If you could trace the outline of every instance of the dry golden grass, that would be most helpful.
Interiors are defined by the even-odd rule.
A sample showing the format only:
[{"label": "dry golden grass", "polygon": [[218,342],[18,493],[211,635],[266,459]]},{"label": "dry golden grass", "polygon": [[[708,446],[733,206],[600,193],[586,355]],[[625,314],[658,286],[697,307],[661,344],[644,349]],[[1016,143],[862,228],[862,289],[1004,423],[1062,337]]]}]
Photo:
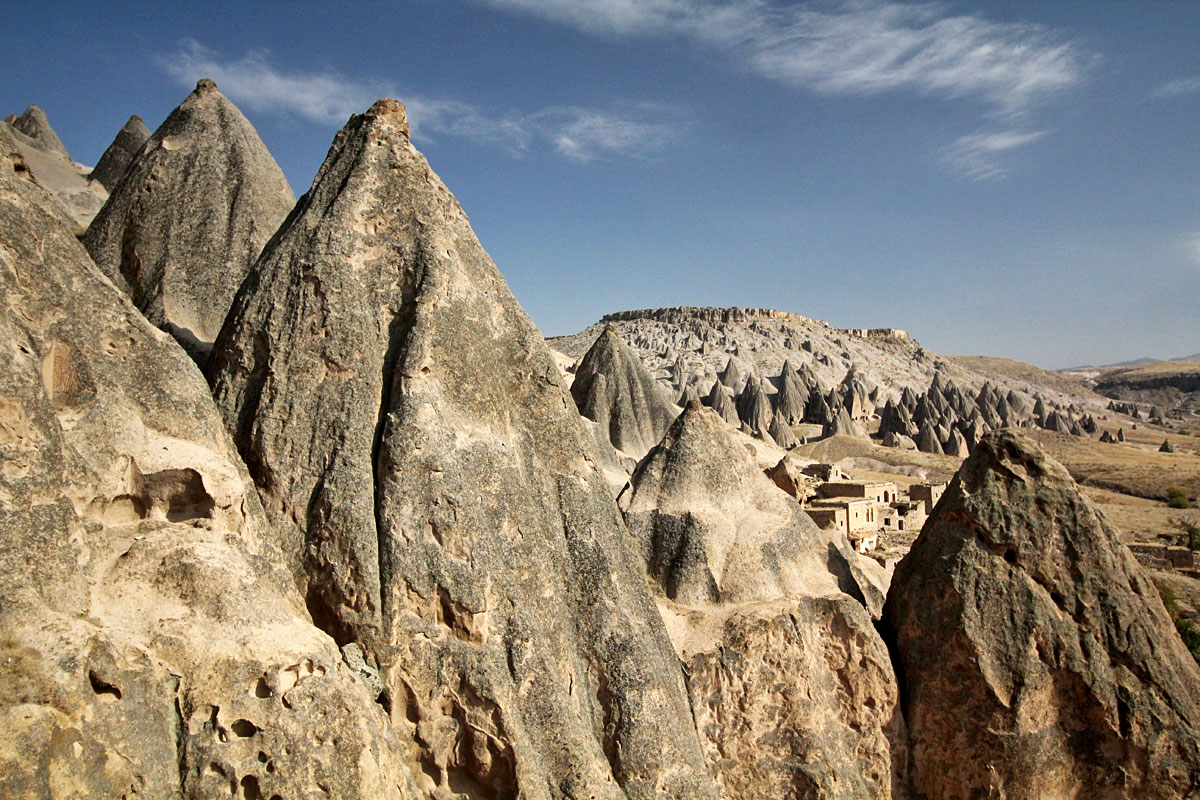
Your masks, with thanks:
[{"label": "dry golden grass", "polygon": [[994,377],[998,379],[1025,381],[1029,383],[1050,388],[1059,392],[1097,399],[1101,399],[1086,385],[1081,381],[1068,375],[1049,372],[1029,364],[1009,359],[981,356],[948,356],[949,360],[966,369],[974,371],[987,377]]},{"label": "dry golden grass", "polygon": [[1200,374],[1200,362],[1194,361],[1190,362],[1160,361],[1127,367],[1123,367],[1105,371],[1098,380],[1126,379],[1131,380],[1168,375],[1183,374]]},{"label": "dry golden grass", "polygon": [[[1142,498],[1165,501],[1167,486],[1182,486],[1192,498],[1200,496],[1200,455],[1187,452],[1164,454],[1150,447],[1156,437],[1159,444],[1164,435],[1161,431],[1143,436],[1127,428],[1126,436],[1134,441],[1116,445],[1104,444],[1096,440],[1034,429],[1022,431],[1038,441],[1049,454],[1065,466],[1078,483]],[[1139,446],[1139,439],[1149,439],[1145,446]],[[1188,437],[1173,437],[1184,441]]]}]

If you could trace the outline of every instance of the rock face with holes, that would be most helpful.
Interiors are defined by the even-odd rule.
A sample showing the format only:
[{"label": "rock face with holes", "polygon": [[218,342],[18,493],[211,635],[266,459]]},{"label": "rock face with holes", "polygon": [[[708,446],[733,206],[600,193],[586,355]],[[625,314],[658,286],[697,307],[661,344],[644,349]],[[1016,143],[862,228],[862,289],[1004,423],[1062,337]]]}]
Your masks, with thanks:
[{"label": "rock face with holes", "polygon": [[882,607],[879,567],[854,553],[843,535],[818,530],[793,498],[781,491],[761,471],[713,410],[692,402],[639,466],[620,503],[632,532],[640,542],[650,575],[662,589],[659,607],[685,669],[695,723],[710,764],[728,799],[746,800],[757,798],[891,797],[894,783],[902,782],[905,762],[904,729],[889,655],[864,605]]},{"label": "rock face with holes", "polygon": [[1192,796],[1200,784],[1200,670],[1178,637],[1153,584],[1108,523],[1077,488],[1065,469],[1030,441],[1006,432],[987,434],[961,468],[911,550],[896,569],[883,620],[903,677],[916,792],[932,797]]},{"label": "rock face with holes", "polygon": [[250,123],[210,80],[201,80],[183,103],[172,112],[141,149],[86,232],[83,242],[102,272],[132,297],[134,303],[150,321],[173,335],[202,365],[218,333],[238,288],[261,249],[291,209],[295,200],[284,176]]},{"label": "rock face with holes", "polygon": [[412,736],[410,755],[430,793],[486,798],[712,798],[678,666],[586,432],[547,346],[480,245],[458,203],[411,144],[403,105],[381,100],[340,131],[309,192],[262,255],[238,296],[209,364],[215,395],[280,533],[315,619],[343,645],[355,645],[386,686],[394,726]]},{"label": "rock face with holes", "polygon": [[176,342],[147,321],[98,270],[54,211],[50,197],[28,177],[10,139],[0,132],[0,521],[0,796],[7,798],[86,797],[420,797],[404,760],[405,747],[368,681],[349,665],[332,639],[313,626],[277,546],[271,540],[257,497],[198,370]]},{"label": "rock face with holes", "polygon": [[614,328],[609,326],[598,337],[581,361],[571,387],[571,393],[581,414],[605,431],[612,446],[635,459],[639,459],[659,441],[679,412],[665,391],[648,373],[635,353],[622,340]]},{"label": "rock face with holes", "polygon": [[123,176],[126,170],[143,145],[150,137],[150,132],[140,116],[135,114],[131,116],[105,151],[89,176],[100,183],[111,192]]}]

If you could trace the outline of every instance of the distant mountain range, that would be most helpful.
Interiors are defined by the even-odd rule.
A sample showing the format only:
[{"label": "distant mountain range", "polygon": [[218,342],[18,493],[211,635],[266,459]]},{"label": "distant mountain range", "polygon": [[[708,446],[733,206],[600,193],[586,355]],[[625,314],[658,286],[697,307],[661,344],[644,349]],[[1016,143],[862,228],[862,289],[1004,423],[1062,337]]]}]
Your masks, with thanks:
[{"label": "distant mountain range", "polygon": [[[1105,369],[1123,367],[1130,367],[1163,361],[1163,359],[1158,359],[1147,357],[1143,357],[1135,359],[1103,365],[1088,365],[1078,366],[1057,370],[1060,372],[1067,372],[1091,369]],[[1200,361],[1200,352],[1188,355],[1164,360],[1166,361],[1183,362]]]}]

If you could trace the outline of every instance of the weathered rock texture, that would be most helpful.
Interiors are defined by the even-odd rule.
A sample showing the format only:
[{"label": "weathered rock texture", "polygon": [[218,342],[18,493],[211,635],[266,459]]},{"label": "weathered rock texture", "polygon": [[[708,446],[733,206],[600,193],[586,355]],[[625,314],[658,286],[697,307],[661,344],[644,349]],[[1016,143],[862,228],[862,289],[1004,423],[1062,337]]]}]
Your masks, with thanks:
[{"label": "weathered rock texture", "polygon": [[129,165],[150,136],[150,132],[139,115],[131,116],[102,155],[89,176],[111,192],[122,177]]},{"label": "weathered rock texture", "polygon": [[733,438],[732,431],[709,408],[690,403],[659,445],[641,462],[620,502],[632,531],[641,544],[649,573],[664,591],[659,606],[686,671],[696,725],[707,756],[728,798],[891,797],[894,783],[902,780],[905,758],[903,725],[889,656],[862,603],[866,597],[879,610],[883,593],[868,574],[876,565],[863,565],[843,535],[819,531],[795,501],[775,487]]},{"label": "weathered rock texture", "polygon": [[150,321],[172,334],[202,365],[219,331],[237,290],[254,260],[293,206],[294,198],[284,176],[250,123],[210,80],[202,80],[146,142],[84,235],[84,244],[101,270],[129,295]]},{"label": "weathered rock texture", "polygon": [[78,241],[52,213],[48,195],[13,167],[21,161],[9,143],[0,148],[0,559],[0,796],[7,798],[88,797],[416,797],[400,743],[369,686],[345,662],[332,639],[313,626],[266,529],[257,498],[196,367],[172,339],[150,325],[95,267]]},{"label": "weathered rock texture", "polygon": [[1152,583],[1103,517],[1077,489],[1066,470],[1028,440],[1008,432],[986,435],[945,493],[911,551],[896,568],[883,620],[896,652],[910,734],[914,789],[928,797],[1186,797],[1200,789],[1200,671],[1177,635]]},{"label": "weathered rock texture", "polygon": [[422,765],[429,791],[501,798],[711,797],[713,792],[692,726],[680,672],[636,556],[597,466],[595,453],[548,349],[478,242],[457,202],[410,143],[404,108],[394,101],[380,101],[340,131],[312,187],[262,255],[238,296],[211,360],[214,391],[292,560],[314,616],[341,643],[361,645],[368,663],[377,664],[396,726],[414,737],[409,759]]},{"label": "weathered rock texture", "polygon": [[679,412],[664,390],[646,371],[637,355],[622,341],[615,329],[609,326],[600,335],[581,361],[570,390],[581,415],[597,423],[605,431],[612,446],[638,460],[658,443]]},{"label": "weathered rock texture", "polygon": [[47,152],[69,159],[69,153],[51,126],[45,113],[41,108],[34,104],[28,107],[23,113],[12,121],[11,126],[29,138],[35,146]]}]

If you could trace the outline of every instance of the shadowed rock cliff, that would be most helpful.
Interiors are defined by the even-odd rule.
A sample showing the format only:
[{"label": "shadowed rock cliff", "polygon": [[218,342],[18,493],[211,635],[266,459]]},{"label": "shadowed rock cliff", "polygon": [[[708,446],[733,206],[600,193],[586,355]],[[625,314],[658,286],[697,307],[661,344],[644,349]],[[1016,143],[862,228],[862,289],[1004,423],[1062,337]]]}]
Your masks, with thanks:
[{"label": "shadowed rock cliff", "polygon": [[986,434],[940,501],[912,549],[896,568],[883,620],[897,656],[909,728],[915,790],[931,797],[1185,797],[1200,788],[1200,670],[1178,637],[1153,584],[1107,522],[1077,488],[1065,469],[1030,441],[1010,432]]},{"label": "shadowed rock cliff", "polygon": [[545,343],[476,239],[459,205],[409,141],[405,109],[396,101],[380,101],[340,131],[313,185],[262,255],[238,296],[211,360],[213,391],[273,517],[316,619],[341,642],[360,644],[384,683],[393,723],[414,737],[409,759],[422,765],[427,790],[475,797],[586,798],[712,797],[674,654],[655,610],[638,559],[596,464],[596,454]]},{"label": "shadowed rock cliff", "polygon": [[294,198],[285,178],[251,124],[210,80],[202,80],[184,102],[176,108],[143,146],[84,235],[83,242],[102,272],[127,293],[150,321],[172,334],[202,365],[227,314],[234,295],[254,260],[293,206]]}]

